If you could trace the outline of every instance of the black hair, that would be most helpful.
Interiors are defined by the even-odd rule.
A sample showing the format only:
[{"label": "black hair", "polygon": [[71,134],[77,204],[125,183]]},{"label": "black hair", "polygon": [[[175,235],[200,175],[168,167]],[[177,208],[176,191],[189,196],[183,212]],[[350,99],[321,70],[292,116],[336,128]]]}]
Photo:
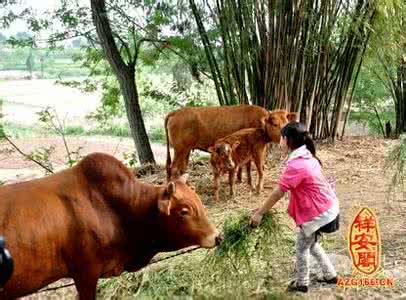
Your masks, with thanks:
[{"label": "black hair", "polygon": [[318,161],[321,166],[321,161],[316,155],[316,149],[313,141],[306,129],[304,124],[296,121],[291,121],[281,129],[281,135],[287,138],[287,144],[290,149],[294,150],[304,145],[306,145],[307,148]]}]

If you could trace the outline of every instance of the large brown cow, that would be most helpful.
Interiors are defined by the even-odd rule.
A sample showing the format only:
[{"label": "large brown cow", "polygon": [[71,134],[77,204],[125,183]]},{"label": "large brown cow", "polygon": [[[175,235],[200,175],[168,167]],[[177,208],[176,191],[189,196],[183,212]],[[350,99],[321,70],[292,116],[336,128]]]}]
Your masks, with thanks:
[{"label": "large brown cow", "polygon": [[[253,105],[240,105],[236,106],[193,107],[183,108],[168,114],[165,119],[165,128],[167,143],[167,159],[166,163],[167,175],[167,180],[173,177],[176,177],[186,172],[188,162],[190,153],[193,149],[199,149],[207,152],[209,147],[213,145],[217,139],[224,137],[244,128],[265,128],[266,124],[270,128],[275,128],[275,134],[279,134],[279,123],[285,123],[291,119],[296,118],[296,114],[285,111],[280,111],[270,112],[261,107]],[[174,149],[174,158],[172,163],[169,148],[171,144]]]},{"label": "large brown cow", "polygon": [[0,232],[5,238],[15,265],[14,273],[0,294],[1,299],[11,299],[29,294],[61,278],[73,278],[80,298],[88,300],[95,298],[98,278],[115,276],[125,271],[135,271],[147,265],[151,258],[159,252],[171,251],[194,245],[209,248],[214,247],[218,239],[218,233],[214,226],[208,222],[205,209],[198,196],[186,183],[186,175],[163,186],[157,186],[137,181],[131,171],[115,158],[106,154],[96,153],[87,156],[76,166],[47,177],[26,182],[2,186],[0,190]]}]

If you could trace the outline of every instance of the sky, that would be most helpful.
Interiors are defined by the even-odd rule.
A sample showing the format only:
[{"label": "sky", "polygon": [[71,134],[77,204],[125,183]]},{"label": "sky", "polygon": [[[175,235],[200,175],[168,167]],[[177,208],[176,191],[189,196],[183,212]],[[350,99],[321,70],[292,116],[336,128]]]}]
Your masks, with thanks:
[{"label": "sky", "polygon": [[[16,8],[12,9],[16,12],[18,12],[27,7],[30,6],[39,14],[47,10],[51,10],[55,9],[55,8],[59,2],[59,0],[19,0],[18,3],[20,4],[13,6]],[[4,29],[3,28],[2,33],[7,36],[14,35],[19,32],[23,32],[28,30],[26,25],[25,22],[21,21],[14,21],[8,29]]]},{"label": "sky", "polygon": [[[59,6],[60,0],[18,0],[19,4],[14,6],[16,12],[20,11],[27,7],[31,6],[38,15],[48,10],[54,10]],[[7,29],[1,31],[7,36],[14,35],[18,32],[27,31],[27,27],[25,23],[21,21],[16,21]],[[79,2],[87,3],[91,0],[79,0]]]}]

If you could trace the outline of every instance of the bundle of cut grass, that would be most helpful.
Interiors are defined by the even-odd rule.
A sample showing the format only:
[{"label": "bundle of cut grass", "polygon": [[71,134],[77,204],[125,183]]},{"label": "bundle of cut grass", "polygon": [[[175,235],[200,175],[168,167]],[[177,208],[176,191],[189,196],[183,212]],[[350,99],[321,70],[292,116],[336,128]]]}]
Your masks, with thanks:
[{"label": "bundle of cut grass", "polygon": [[209,263],[214,265],[220,263],[224,258],[232,260],[237,264],[244,263],[250,264],[250,260],[257,256],[262,256],[272,251],[272,247],[278,244],[277,250],[281,247],[290,247],[294,241],[291,237],[291,234],[287,233],[287,226],[280,222],[278,214],[274,212],[270,213],[264,214],[261,224],[256,228],[249,227],[249,220],[250,214],[248,210],[240,210],[234,215],[229,216],[225,221],[223,227],[224,241],[211,252],[208,256]]}]

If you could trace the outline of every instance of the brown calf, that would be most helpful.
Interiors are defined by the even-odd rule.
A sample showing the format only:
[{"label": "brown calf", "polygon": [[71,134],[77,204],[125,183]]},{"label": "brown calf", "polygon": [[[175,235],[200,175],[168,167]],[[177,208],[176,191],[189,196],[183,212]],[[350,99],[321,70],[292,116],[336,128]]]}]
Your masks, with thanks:
[{"label": "brown calf", "polygon": [[264,129],[249,128],[251,129],[243,129],[225,138],[218,140],[214,146],[209,148],[209,152],[211,153],[210,162],[212,166],[214,177],[214,182],[215,200],[218,201],[219,197],[220,177],[226,173],[229,175],[230,195],[234,196],[234,182],[235,174],[238,168],[246,164],[248,183],[253,191],[254,189],[251,178],[250,165],[251,160],[255,163],[258,175],[256,190],[258,194],[261,191],[263,186],[263,170],[266,146],[271,141]]},{"label": "brown calf", "polygon": [[248,184],[254,189],[252,185],[250,167],[250,160],[254,161],[257,169],[258,177],[256,190],[259,194],[263,187],[263,179],[264,163],[267,145],[270,142],[279,143],[281,136],[280,131],[289,121],[297,119],[297,113],[289,113],[285,110],[275,110],[270,112],[264,129],[258,128],[254,128],[244,129],[237,131],[232,134],[217,140],[212,147],[208,147],[211,154],[210,162],[213,168],[215,193],[215,199],[218,200],[219,184],[219,177],[227,172],[229,174],[230,194],[234,194],[234,176],[237,170],[246,164],[247,172]]}]

